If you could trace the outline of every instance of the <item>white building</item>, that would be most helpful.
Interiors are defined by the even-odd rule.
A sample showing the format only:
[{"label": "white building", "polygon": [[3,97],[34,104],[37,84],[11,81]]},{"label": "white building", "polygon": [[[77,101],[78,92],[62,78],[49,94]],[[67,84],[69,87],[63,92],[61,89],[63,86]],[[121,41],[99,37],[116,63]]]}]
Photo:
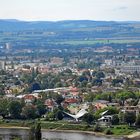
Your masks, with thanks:
[{"label": "white building", "polygon": [[0,61],[0,69],[4,70],[5,68],[5,62],[4,61]]},{"label": "white building", "polygon": [[139,74],[140,70],[140,65],[125,65],[120,68],[121,72],[126,73],[131,73],[138,72]]}]

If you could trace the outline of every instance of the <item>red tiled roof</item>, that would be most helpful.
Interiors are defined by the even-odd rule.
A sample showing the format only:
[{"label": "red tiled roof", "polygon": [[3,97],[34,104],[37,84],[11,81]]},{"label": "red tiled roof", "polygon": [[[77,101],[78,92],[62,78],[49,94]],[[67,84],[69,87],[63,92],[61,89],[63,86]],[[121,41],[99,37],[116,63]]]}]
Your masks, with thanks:
[{"label": "red tiled roof", "polygon": [[107,107],[107,105],[99,103],[98,102],[95,106],[98,111],[98,109],[102,109],[106,107]]},{"label": "red tiled roof", "polygon": [[80,93],[78,92],[70,92],[70,94],[74,95],[72,96],[76,96]]},{"label": "red tiled roof", "polygon": [[68,103],[77,103],[79,101],[77,99],[71,98],[70,99],[66,99],[65,102]]},{"label": "red tiled roof", "polygon": [[25,94],[24,99],[27,99],[32,100],[36,98],[32,95],[26,95]]},{"label": "red tiled roof", "polygon": [[77,92],[78,90],[78,88],[74,87],[76,88],[71,88],[70,91],[73,92]]},{"label": "red tiled roof", "polygon": [[47,100],[46,100],[44,104],[47,106],[54,106],[54,101],[49,99]]}]

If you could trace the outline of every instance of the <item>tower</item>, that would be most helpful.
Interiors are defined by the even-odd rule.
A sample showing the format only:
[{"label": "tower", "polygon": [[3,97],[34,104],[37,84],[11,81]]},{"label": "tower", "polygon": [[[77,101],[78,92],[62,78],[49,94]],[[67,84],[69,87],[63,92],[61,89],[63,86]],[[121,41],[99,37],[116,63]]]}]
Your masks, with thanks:
[{"label": "tower", "polygon": [[10,43],[6,43],[5,46],[6,50],[10,50],[11,48],[11,44]]}]

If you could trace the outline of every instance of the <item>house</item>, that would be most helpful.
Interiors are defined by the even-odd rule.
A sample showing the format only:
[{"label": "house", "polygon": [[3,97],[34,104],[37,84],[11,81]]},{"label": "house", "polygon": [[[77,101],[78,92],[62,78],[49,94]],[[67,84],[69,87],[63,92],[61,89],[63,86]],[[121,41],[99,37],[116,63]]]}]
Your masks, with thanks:
[{"label": "house", "polygon": [[66,103],[69,104],[79,103],[80,102],[76,99],[74,98],[68,98],[67,100],[66,98],[64,102]]},{"label": "house", "polygon": [[111,115],[104,115],[106,116],[102,116],[102,117],[98,119],[98,123],[101,125],[110,126],[111,124],[111,123],[113,116]]},{"label": "house", "polygon": [[111,102],[113,103],[107,103],[107,106],[112,107],[120,108],[119,107],[121,106],[119,105],[121,104],[117,103]]},{"label": "house", "polygon": [[26,104],[31,104],[35,101],[36,97],[32,95],[25,95],[23,98]]},{"label": "house", "polygon": [[110,101],[102,100],[98,100],[93,103],[97,111],[98,110],[108,107],[107,106],[107,105],[109,102]]},{"label": "house", "polygon": [[53,99],[48,99],[46,100],[45,100],[44,104],[48,110],[49,111],[53,111],[57,104],[56,103]]},{"label": "house", "polygon": [[120,111],[126,113],[127,112],[131,112],[136,114],[137,116],[140,112],[140,110],[139,106],[124,106],[122,110]]},{"label": "house", "polygon": [[71,104],[70,103],[67,107],[67,108],[70,112],[72,114],[77,114],[77,113],[80,109],[80,108],[79,104],[75,103]]}]

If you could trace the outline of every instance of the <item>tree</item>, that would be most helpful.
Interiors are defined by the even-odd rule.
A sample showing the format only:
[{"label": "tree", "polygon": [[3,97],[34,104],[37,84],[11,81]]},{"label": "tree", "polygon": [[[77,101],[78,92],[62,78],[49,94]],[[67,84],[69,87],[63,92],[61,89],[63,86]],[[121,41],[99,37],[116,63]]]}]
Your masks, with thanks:
[{"label": "tree", "polygon": [[86,87],[90,89],[91,87],[92,89],[92,84],[91,83],[87,83],[86,86]]},{"label": "tree", "polygon": [[41,132],[41,124],[39,123],[37,123],[35,127],[35,140],[41,140],[42,135]]},{"label": "tree", "polygon": [[62,104],[60,103],[64,101],[64,98],[62,97],[63,96],[58,94],[55,98],[56,103],[59,105]]},{"label": "tree", "polygon": [[62,87],[63,86],[61,82],[57,82],[55,85],[56,88]]},{"label": "tree", "polygon": [[34,140],[35,138],[35,126],[33,124],[30,128],[29,133],[29,140]]},{"label": "tree", "polygon": [[7,114],[8,116],[8,109],[9,101],[6,99],[0,99],[0,114],[4,119]]},{"label": "tree", "polygon": [[9,104],[9,112],[13,118],[19,118],[20,116],[21,111],[22,113],[22,107],[20,102],[18,101],[11,101]]},{"label": "tree", "polygon": [[88,82],[85,80],[81,82],[81,87],[86,87],[86,86]]},{"label": "tree", "polygon": [[112,81],[112,85],[115,86],[120,83],[123,83],[123,79],[120,79],[116,78],[118,79],[113,79]]},{"label": "tree", "polygon": [[92,114],[90,113],[88,113],[83,116],[83,120],[89,124],[91,124],[94,120],[94,118]]},{"label": "tree", "polygon": [[136,99],[137,98],[135,94],[135,93],[128,91],[122,91],[118,93],[117,92],[116,98],[119,99],[121,104],[124,105],[125,100],[131,98]]},{"label": "tree", "polygon": [[124,123],[125,122],[124,117],[124,113],[123,112],[119,112],[119,116],[118,114],[119,118],[119,123]]},{"label": "tree", "polygon": [[14,84],[17,85],[21,85],[21,83],[19,79],[17,78],[14,79]]},{"label": "tree", "polygon": [[55,116],[54,112],[48,112],[46,118],[46,120],[55,120]]},{"label": "tree", "polygon": [[31,84],[34,80],[32,76],[33,75],[27,74],[23,74],[21,78],[21,79],[24,83]]},{"label": "tree", "polygon": [[35,90],[40,90],[41,88],[40,89],[40,84],[36,82],[32,84],[31,87],[31,92]]},{"label": "tree", "polygon": [[136,125],[139,129],[140,127],[140,114],[139,114],[136,119]]},{"label": "tree", "polygon": [[0,85],[0,95],[3,95],[1,96],[5,95],[5,89],[4,85]]},{"label": "tree", "polygon": [[102,80],[100,79],[93,79],[92,81],[92,85],[95,86],[101,86],[102,84]]},{"label": "tree", "polygon": [[39,104],[38,103],[37,108],[39,115],[40,116],[46,113],[46,106],[43,104]]},{"label": "tree", "polygon": [[132,78],[130,81],[130,78],[126,78],[125,81],[125,83],[126,87],[130,87],[128,86],[132,85],[133,81],[132,83]]},{"label": "tree", "polygon": [[35,77],[36,77],[38,73],[37,69],[33,68],[32,69],[32,73],[31,74],[33,79],[35,79]]},{"label": "tree", "polygon": [[136,114],[133,112],[126,112],[124,115],[124,119],[126,123],[127,123],[131,126],[136,120]]},{"label": "tree", "polygon": [[83,81],[88,81],[88,78],[85,76],[80,76],[78,79],[78,81],[82,82]]},{"label": "tree", "polygon": [[33,124],[30,128],[29,135],[29,140],[41,140],[42,136],[41,131],[41,125],[42,124],[38,123],[34,125]]},{"label": "tree", "polygon": [[119,112],[117,108],[115,107],[107,107],[104,109],[108,110],[107,114],[110,115],[118,114]]},{"label": "tree", "polygon": [[62,72],[64,75],[72,75],[72,73],[71,69],[68,69],[68,68]]},{"label": "tree", "polygon": [[35,106],[31,105],[27,105],[29,106],[25,106],[22,111],[22,114],[25,118],[30,119],[35,119],[36,118],[38,114],[37,115],[37,110]]},{"label": "tree", "polygon": [[101,71],[100,71],[95,74],[95,75],[97,79],[104,78],[105,76],[105,74]]},{"label": "tree", "polygon": [[88,70],[84,71],[82,74],[83,76],[87,76],[90,77],[91,75],[90,71]]},{"label": "tree", "polygon": [[63,114],[61,110],[59,110],[55,113],[57,114],[55,115],[58,120],[62,120],[63,118]]},{"label": "tree", "polygon": [[110,93],[106,92],[108,93],[96,94],[96,97],[94,97],[98,100],[106,100],[110,102],[112,102],[112,99],[116,98],[115,97],[114,98],[115,94]]},{"label": "tree", "polygon": [[93,71],[92,74],[93,78],[94,76],[95,78],[97,71]]},{"label": "tree", "polygon": [[6,71],[4,70],[0,70],[0,75],[6,75]]},{"label": "tree", "polygon": [[108,97],[108,100],[111,104],[112,100],[112,96],[110,94]]},{"label": "tree", "polygon": [[112,120],[112,124],[115,125],[119,124],[119,116],[117,115],[113,115]]}]

